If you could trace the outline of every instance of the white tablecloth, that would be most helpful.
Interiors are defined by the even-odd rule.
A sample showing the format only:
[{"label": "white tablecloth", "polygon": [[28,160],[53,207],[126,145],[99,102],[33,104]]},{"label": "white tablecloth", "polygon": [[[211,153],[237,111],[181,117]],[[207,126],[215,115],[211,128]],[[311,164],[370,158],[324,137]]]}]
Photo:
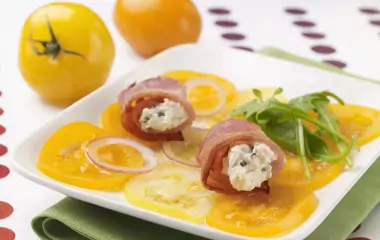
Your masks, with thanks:
[{"label": "white tablecloth", "polygon": [[[273,0],[269,1],[249,0],[194,0],[203,17],[203,29],[200,42],[210,42],[223,45],[258,49],[264,46],[275,46],[303,56],[322,61],[337,61],[349,71],[360,75],[380,79],[380,25],[376,20],[380,20],[380,2],[373,0],[341,0],[329,1]],[[29,14],[38,7],[51,1],[43,0],[19,0],[17,1],[0,1],[0,92],[0,108],[4,110],[0,118],[0,143],[8,148],[8,153],[0,157],[0,164],[6,166],[12,161],[12,148],[33,129],[42,124],[61,110],[45,104],[26,86],[17,68],[19,36],[22,25]],[[0,208],[11,205],[15,211],[3,220],[0,213],[0,239],[5,236],[5,228],[13,230],[18,240],[30,240],[37,239],[30,227],[30,221],[35,215],[61,199],[62,195],[28,181],[12,172],[6,176],[6,168],[0,166]],[[117,53],[109,83],[115,77],[139,64],[143,60],[136,56],[118,34],[112,22],[112,9],[115,1],[104,0],[77,1],[90,7],[101,16],[108,26],[116,43]],[[352,237],[367,237],[365,239],[380,239],[380,206],[378,206]],[[7,130],[1,135],[1,125]]]}]

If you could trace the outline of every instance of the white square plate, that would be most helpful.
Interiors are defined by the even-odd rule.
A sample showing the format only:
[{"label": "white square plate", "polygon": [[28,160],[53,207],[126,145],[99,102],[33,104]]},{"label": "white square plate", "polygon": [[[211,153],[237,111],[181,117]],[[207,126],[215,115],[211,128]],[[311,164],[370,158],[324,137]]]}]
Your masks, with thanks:
[{"label": "white square plate", "polygon": [[[187,69],[219,75],[235,83],[238,89],[243,89],[257,87],[280,86],[284,88],[284,95],[289,98],[314,91],[329,90],[341,97],[347,102],[377,108],[380,101],[380,86],[324,71],[255,54],[229,48],[197,45],[182,45],[168,50],[146,61],[134,70],[114,82],[99,89],[65,110],[32,134],[21,143],[15,151],[13,167],[17,172],[30,180],[67,195],[84,201],[165,226],[208,238],[226,240],[260,239],[258,238],[249,238],[231,234],[203,225],[194,224],[172,218],[132,206],[124,200],[122,193],[112,193],[88,190],[64,184],[47,177],[39,172],[36,167],[36,162],[41,148],[49,136],[63,125],[73,121],[87,121],[98,125],[101,112],[112,103],[116,101],[116,97],[119,92],[133,82],[138,81],[173,70]],[[309,219],[298,228],[284,236],[272,238],[278,240],[297,240],[305,238],[321,223],[375,160],[378,155],[378,146],[380,146],[380,138],[361,148],[361,152],[354,155],[354,167],[343,173],[330,184],[316,192],[319,202],[319,206]]]}]

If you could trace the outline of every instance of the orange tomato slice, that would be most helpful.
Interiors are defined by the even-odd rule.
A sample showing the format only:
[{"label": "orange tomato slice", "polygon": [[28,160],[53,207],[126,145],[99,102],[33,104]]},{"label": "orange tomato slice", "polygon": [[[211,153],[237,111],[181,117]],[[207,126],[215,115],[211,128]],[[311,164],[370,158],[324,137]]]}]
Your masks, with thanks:
[{"label": "orange tomato slice", "polygon": [[274,176],[269,180],[271,185],[277,185],[291,187],[318,189],[326,185],[332,181],[337,177],[344,171],[345,165],[345,161],[340,161],[336,163],[318,162],[319,161],[310,160],[308,163],[311,174],[311,178],[309,181],[307,178],[303,167],[300,159],[296,156],[287,153],[286,159],[286,163],[283,169]]},{"label": "orange tomato slice", "polygon": [[144,145],[153,149],[157,149],[161,147],[160,143],[156,142],[151,142],[142,140],[138,138],[126,131],[123,127],[121,123],[121,110],[120,105],[116,102],[107,107],[102,113],[101,116],[101,127],[114,136],[128,137],[143,144]]},{"label": "orange tomato slice", "polygon": [[300,188],[272,187],[269,199],[260,199],[243,195],[231,196],[225,195],[216,200],[217,203],[212,207],[206,217],[206,223],[210,226],[228,232],[250,237],[268,237],[279,236],[287,233],[296,228],[309,218],[318,206],[318,200],[311,190]]},{"label": "orange tomato slice", "polygon": [[[128,179],[132,177],[132,175],[110,172],[96,166],[89,161],[85,155],[85,150],[87,143],[93,139],[101,137],[110,136],[110,134],[102,129],[96,126],[86,122],[74,122],[63,126],[54,133],[47,141],[43,147],[37,162],[37,167],[41,172],[50,177],[61,182],[79,187],[90,189],[113,191],[120,190]],[[98,152],[104,160],[113,164],[124,166],[142,166],[144,162],[143,158],[137,151],[127,146],[110,145],[102,148]]]},{"label": "orange tomato slice", "polygon": [[135,206],[142,208],[175,218],[196,223],[200,223],[204,220],[205,216],[212,205],[214,193],[204,188],[200,180],[200,174],[199,169],[191,168],[172,163],[167,163],[158,167],[153,171],[136,177],[132,179],[126,184],[124,195],[128,202]]},{"label": "orange tomato slice", "polygon": [[329,107],[330,111],[335,115],[339,123],[341,132],[346,136],[350,138],[354,135],[358,133],[358,145],[362,146],[366,144],[380,136],[380,111],[378,110],[363,106],[348,104],[344,105],[336,104],[331,104]]}]

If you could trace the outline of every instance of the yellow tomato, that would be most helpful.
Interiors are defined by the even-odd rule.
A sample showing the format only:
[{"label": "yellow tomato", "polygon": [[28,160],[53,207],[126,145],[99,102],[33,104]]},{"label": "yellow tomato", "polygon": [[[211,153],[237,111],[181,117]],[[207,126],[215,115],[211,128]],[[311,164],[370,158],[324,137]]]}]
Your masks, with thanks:
[{"label": "yellow tomato", "polygon": [[146,141],[139,139],[126,131],[123,127],[121,123],[121,110],[120,106],[117,102],[112,104],[109,107],[103,111],[101,117],[101,124],[102,128],[106,130],[111,134],[115,136],[127,137],[135,140],[138,141],[148,147],[155,149],[157,149],[161,147],[161,143],[159,142],[152,142]]},{"label": "yellow tomato", "polygon": [[104,84],[109,74],[114,59],[115,51],[113,40],[107,28],[99,16],[91,10],[83,5],[72,3],[52,3],[39,8],[28,17],[23,27],[21,35],[21,41],[19,47],[19,68],[27,84],[45,100],[55,105],[65,106],[71,104]]},{"label": "yellow tomato", "polygon": [[[98,190],[105,190],[112,191],[121,189],[125,183],[132,175],[110,172],[94,165],[89,161],[85,155],[85,150],[88,142],[93,139],[101,137],[110,136],[106,131],[89,123],[83,122],[73,122],[62,127],[55,132],[47,141],[44,145],[40,154],[37,164],[38,169],[47,176],[64,183],[84,188]],[[99,149],[98,153],[102,160],[116,165],[134,167],[139,167],[144,164],[144,160],[140,154],[134,149],[124,145],[108,145]]]},{"label": "yellow tomato", "polygon": [[272,237],[285,234],[296,228],[309,218],[318,206],[318,200],[312,191],[301,188],[294,188],[272,187],[269,199],[259,199],[245,195],[223,196],[215,201],[218,202],[212,207],[206,217],[206,223],[212,227],[231,233],[252,237]]},{"label": "yellow tomato", "polygon": [[336,163],[319,162],[312,160],[308,161],[309,168],[311,173],[311,178],[309,181],[307,178],[302,164],[299,158],[293,155],[287,154],[286,159],[286,163],[283,169],[278,173],[270,179],[270,185],[278,185],[292,187],[306,188],[317,189],[323,187],[329,183],[341,174],[344,169],[345,165],[345,161],[340,161]]},{"label": "yellow tomato", "polygon": [[[222,110],[214,115],[213,114],[213,118],[224,120],[236,106],[238,95],[235,87],[233,83],[227,80],[212,74],[204,73],[197,72],[188,70],[178,70],[169,72],[163,74],[163,76],[170,77],[184,83],[188,80],[194,78],[204,78],[212,81],[221,86],[226,97],[226,104]],[[189,101],[190,101],[195,109],[204,110],[210,109],[214,107],[218,104],[219,99],[219,95],[217,90],[209,86],[199,86],[190,91]]]},{"label": "yellow tomato", "polygon": [[125,191],[125,197],[132,205],[172,217],[187,221],[199,223],[203,222],[205,216],[213,203],[214,197],[214,193],[204,188],[200,180],[200,173],[199,169],[191,168],[171,163],[167,163],[158,167],[153,171],[136,177],[132,179],[126,184]]},{"label": "yellow tomato", "polygon": [[350,138],[358,133],[358,145],[361,146],[366,144],[380,136],[380,111],[378,110],[367,107],[349,104],[345,105],[336,104],[332,104],[329,108],[336,117],[339,123],[341,132],[346,136]]}]

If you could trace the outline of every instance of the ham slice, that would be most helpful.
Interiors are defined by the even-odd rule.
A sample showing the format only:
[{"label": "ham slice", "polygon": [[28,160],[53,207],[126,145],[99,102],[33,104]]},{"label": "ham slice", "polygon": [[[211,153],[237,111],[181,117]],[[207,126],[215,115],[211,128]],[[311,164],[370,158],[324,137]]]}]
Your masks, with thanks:
[{"label": "ham slice", "polygon": [[[131,85],[119,94],[118,99],[119,104],[122,110],[121,119],[122,126],[126,131],[143,140],[150,141],[164,141],[175,140],[179,141],[184,139],[180,131],[191,125],[195,117],[195,113],[193,107],[187,100],[187,94],[185,85],[173,79],[161,77],[154,77]],[[160,103],[164,102],[164,98],[178,103],[184,108],[188,115],[188,117],[185,122],[174,128],[163,131],[157,131],[153,130],[143,131],[139,120],[144,108],[151,108]]]},{"label": "ham slice", "polygon": [[[204,186],[209,189],[218,192],[230,194],[239,193],[236,189],[233,188],[227,175],[222,172],[224,158],[228,155],[229,149],[237,145],[242,144],[263,143],[269,146],[276,156],[272,166],[272,176],[278,172],[284,165],[285,161],[285,154],[275,142],[268,138],[258,125],[244,120],[230,119],[217,124],[211,129],[201,145],[197,156],[197,160],[201,167],[201,179]],[[267,194],[269,193],[269,187],[267,181],[262,183],[261,188],[256,188],[251,191],[255,192],[263,192]]]}]

